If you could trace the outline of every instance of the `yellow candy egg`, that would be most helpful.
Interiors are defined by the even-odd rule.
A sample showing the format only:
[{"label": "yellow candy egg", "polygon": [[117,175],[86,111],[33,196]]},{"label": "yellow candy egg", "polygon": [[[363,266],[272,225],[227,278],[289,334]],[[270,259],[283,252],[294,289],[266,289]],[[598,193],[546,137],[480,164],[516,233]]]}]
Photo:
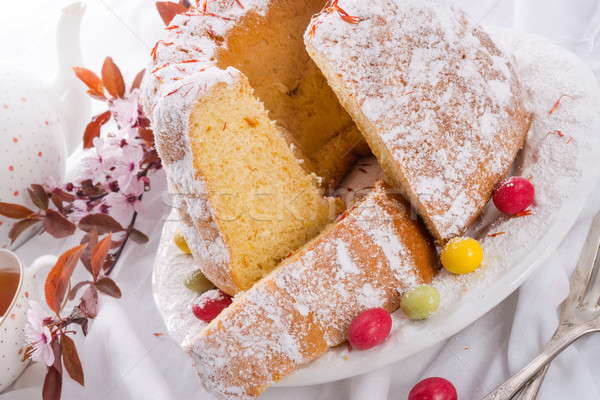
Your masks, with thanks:
[{"label": "yellow candy egg", "polygon": [[483,251],[479,243],[475,240],[471,238],[461,237],[457,237],[450,240],[443,249],[441,255],[441,261],[443,266],[449,271],[456,274],[463,274],[472,272],[480,266],[483,256]]},{"label": "yellow candy egg", "polygon": [[187,254],[191,254],[191,252],[185,239],[179,228],[178,228],[175,233],[174,237],[174,241],[178,248],[182,251]]}]

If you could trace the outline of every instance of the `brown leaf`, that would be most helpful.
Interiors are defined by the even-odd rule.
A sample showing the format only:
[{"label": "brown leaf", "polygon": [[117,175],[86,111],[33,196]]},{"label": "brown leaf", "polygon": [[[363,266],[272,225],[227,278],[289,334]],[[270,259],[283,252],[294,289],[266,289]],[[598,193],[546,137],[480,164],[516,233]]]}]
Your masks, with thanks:
[{"label": "brown leaf", "polygon": [[61,214],[64,211],[63,202],[62,198],[56,193],[52,193],[51,198],[51,200],[54,205]]},{"label": "brown leaf", "polygon": [[65,296],[69,280],[86,245],[81,245],[67,251],[61,255],[47,277],[44,288],[46,301],[49,307],[58,314],[60,308]]},{"label": "brown leaf", "polygon": [[47,196],[45,197],[46,199],[46,203],[45,205],[43,201],[32,189],[28,188],[27,187],[27,191],[29,195],[31,200],[34,204],[37,207],[42,210],[46,210],[48,208],[48,204],[47,200],[48,200]]},{"label": "brown leaf", "polygon": [[61,345],[55,337],[51,344],[55,357],[54,364],[48,368],[42,391],[42,400],[60,400],[62,391],[62,375],[61,352]]},{"label": "brown leaf", "polygon": [[79,306],[75,306],[72,311],[71,315],[69,317],[71,322],[80,325],[84,336],[87,336],[88,326],[88,320],[85,316],[83,312],[81,310]]},{"label": "brown leaf", "polygon": [[93,96],[99,97],[104,99],[104,86],[102,80],[92,71],[88,69],[79,67],[72,67],[77,77],[85,83],[89,87],[88,93]]},{"label": "brown leaf", "polygon": [[63,359],[64,366],[68,373],[71,378],[82,386],[84,386],[84,375],[83,371],[76,347],[72,339],[65,334],[61,338],[61,345],[62,349]]},{"label": "brown leaf", "polygon": [[57,194],[63,201],[70,203],[72,203],[76,198],[75,196],[69,193],[68,193],[61,189],[55,189],[53,194]]},{"label": "brown leaf", "polygon": [[81,299],[80,303],[80,307],[85,316],[94,319],[97,315],[98,292],[96,286],[92,284],[85,291]]},{"label": "brown leaf", "polygon": [[81,240],[80,244],[88,244],[88,245],[82,254],[81,258],[80,258],[84,266],[91,275],[92,273],[92,267],[91,258],[92,250],[96,245],[98,241],[98,234],[95,228],[90,232],[85,234]]},{"label": "brown leaf", "polygon": [[148,236],[146,235],[142,232],[134,228],[132,228],[130,232],[129,232],[131,240],[138,244],[144,244],[148,242],[149,240]]},{"label": "brown leaf", "polygon": [[102,93],[92,89],[89,89],[87,92],[92,98],[103,101],[106,101],[106,97],[105,97],[104,93]]},{"label": "brown leaf", "polygon": [[137,125],[144,128],[150,128],[151,124],[150,120],[143,114],[138,114]]},{"label": "brown leaf", "polygon": [[86,127],[83,138],[83,149],[93,148],[93,139],[100,136],[101,127],[109,121],[111,117],[111,111],[107,111],[95,117]]},{"label": "brown leaf", "polygon": [[59,342],[58,338],[54,338],[51,343],[51,347],[55,356],[53,365],[62,376],[62,362],[61,364],[62,349]]},{"label": "brown leaf", "polygon": [[114,255],[109,254],[107,257],[106,261],[103,268],[104,268],[105,271],[109,269],[111,267],[115,260],[113,256]]},{"label": "brown leaf", "polygon": [[74,234],[76,229],[75,223],[74,224],[61,214],[51,209],[47,209],[45,212],[46,214],[44,218],[44,229],[51,235],[55,238],[61,238],[69,236]]},{"label": "brown leaf", "polygon": [[42,400],[60,400],[61,396],[62,388],[62,376],[57,369],[53,366],[48,368],[44,382],[42,392]]},{"label": "brown leaf", "polygon": [[8,218],[17,219],[22,219],[30,217],[35,213],[26,207],[22,206],[23,205],[8,203],[0,202],[0,214]]},{"label": "brown leaf", "polygon": [[108,235],[102,239],[93,249],[91,254],[91,258],[92,272],[93,280],[96,281],[99,274],[105,262],[110,248],[112,237],[110,231]]},{"label": "brown leaf", "polygon": [[142,165],[160,161],[160,159],[156,150],[152,149],[151,151],[148,151],[144,153],[141,162]]},{"label": "brown leaf", "polygon": [[122,294],[121,291],[115,282],[111,278],[107,277],[103,277],[97,282],[96,286],[98,290],[112,297],[117,298],[121,298]]},{"label": "brown leaf", "polygon": [[9,239],[11,239],[11,244],[28,228],[41,221],[41,219],[37,218],[28,218],[14,223],[8,235]]},{"label": "brown leaf", "polygon": [[116,249],[120,247],[124,242],[125,238],[125,235],[123,235],[121,239],[115,240],[114,239],[111,245],[111,249]]},{"label": "brown leaf", "polygon": [[79,290],[86,285],[90,284],[93,282],[91,281],[82,281],[73,286],[72,287],[69,293],[69,300],[74,300]]},{"label": "brown leaf", "polygon": [[151,129],[140,127],[138,127],[138,131],[139,135],[148,145],[153,146],[155,140],[153,132]]},{"label": "brown leaf", "polygon": [[131,86],[131,89],[129,90],[133,90],[139,88],[141,84],[141,82],[143,78],[145,73],[145,69],[142,69],[136,76]]},{"label": "brown leaf", "polygon": [[110,232],[114,233],[125,230],[116,220],[108,215],[104,214],[91,214],[82,218],[79,223],[79,228],[86,232],[91,232],[95,227],[97,230],[99,235],[103,235]]},{"label": "brown leaf", "polygon": [[123,98],[125,94],[125,86],[124,82],[123,77],[119,69],[110,57],[107,57],[104,62],[102,69],[102,79],[107,90],[113,97]]},{"label": "brown leaf", "polygon": [[102,187],[100,183],[96,184],[95,185],[91,179],[80,181],[81,189],[84,193],[86,195],[90,197],[95,197],[101,195],[105,193],[105,189],[103,188]]},{"label": "brown leaf", "polygon": [[156,2],[156,7],[162,19],[166,26],[168,26],[172,20],[177,14],[182,13],[187,11],[187,8],[180,4],[169,2]]},{"label": "brown leaf", "polygon": [[31,189],[27,189],[31,199],[36,206],[45,211],[48,207],[49,201],[48,194],[45,189],[41,185],[37,184],[31,184]]}]

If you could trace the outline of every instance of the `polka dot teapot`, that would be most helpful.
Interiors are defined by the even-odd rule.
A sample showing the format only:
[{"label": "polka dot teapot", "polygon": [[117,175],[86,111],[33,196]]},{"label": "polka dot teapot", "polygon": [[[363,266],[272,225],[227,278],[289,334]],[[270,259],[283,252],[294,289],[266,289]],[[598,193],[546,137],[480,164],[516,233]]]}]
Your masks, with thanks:
[{"label": "polka dot teapot", "polygon": [[[78,147],[86,125],[90,118],[91,108],[90,101],[83,84],[76,77],[71,67],[83,65],[79,43],[79,31],[81,19],[86,5],[78,1],[64,8],[57,28],[57,39],[59,67],[55,81],[49,84],[15,65],[0,62],[0,202],[21,204],[35,211],[27,191],[28,186],[33,183],[43,184],[47,177],[52,177],[59,183],[64,176],[67,156]],[[20,241],[11,246],[8,234],[15,220],[0,216],[0,248],[15,247],[35,232],[26,232],[20,236]]]}]

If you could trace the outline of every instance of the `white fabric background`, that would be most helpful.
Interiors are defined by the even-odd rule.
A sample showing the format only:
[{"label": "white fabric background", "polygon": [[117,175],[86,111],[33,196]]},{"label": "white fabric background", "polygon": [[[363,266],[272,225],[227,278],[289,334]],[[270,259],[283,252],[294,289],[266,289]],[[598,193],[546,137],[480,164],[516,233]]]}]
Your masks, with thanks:
[{"label": "white fabric background", "polygon": [[[441,376],[453,381],[461,399],[479,399],[526,364],[541,351],[557,326],[559,306],[568,293],[568,279],[575,266],[593,215],[600,209],[600,185],[596,185],[584,211],[560,247],[519,290],[473,324],[456,335],[421,353],[383,369],[350,379],[309,387],[268,389],[261,398],[267,400],[316,400],[361,399],[377,400],[406,398],[412,386],[424,377]],[[86,388],[65,378],[63,399],[169,400],[174,399],[213,399],[201,387],[188,359],[168,337],[154,305],[151,290],[151,272],[162,225],[169,211],[169,202],[165,193],[164,174],[152,176],[153,190],[143,198],[149,214],[139,218],[137,227],[151,237],[147,245],[129,245],[113,275],[125,295],[118,301],[104,297],[101,303],[101,312],[91,327],[89,336],[84,341],[79,333],[76,338],[85,372]],[[461,4],[480,22],[539,33],[579,55],[600,76],[600,2],[593,0],[460,0]],[[156,40],[161,36],[163,26],[152,1],[89,0],[82,26],[83,65],[98,72],[105,57],[110,55],[130,78],[145,65],[145,61]],[[0,18],[0,59],[11,60],[48,80],[54,75],[56,62],[54,32],[60,10],[69,1],[33,0],[26,2],[3,2]],[[554,361],[540,393],[540,399],[600,399],[600,334],[581,339]],[[0,394],[0,400],[18,400],[40,398],[44,367],[38,364],[29,367],[10,391]],[[45,253],[58,254],[74,244],[73,240],[58,242],[44,236],[35,238],[16,251],[28,263]]]}]

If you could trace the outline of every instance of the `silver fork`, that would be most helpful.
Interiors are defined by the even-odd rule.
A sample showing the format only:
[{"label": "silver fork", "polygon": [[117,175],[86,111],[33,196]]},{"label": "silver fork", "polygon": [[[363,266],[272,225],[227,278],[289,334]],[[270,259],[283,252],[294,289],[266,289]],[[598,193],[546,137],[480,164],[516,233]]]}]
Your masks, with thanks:
[{"label": "silver fork", "polygon": [[[508,380],[486,396],[482,400],[506,400],[512,398],[520,388],[545,367],[563,350],[580,337],[591,332],[600,331],[600,273],[595,269],[600,269],[595,263],[598,257],[600,242],[600,211],[594,218],[577,266],[570,281],[570,290],[568,298],[564,302],[559,326],[554,336],[541,354],[530,363]],[[527,394],[535,396],[543,378],[544,372],[536,377],[536,382],[531,384],[538,386],[526,389],[532,391]]]}]

